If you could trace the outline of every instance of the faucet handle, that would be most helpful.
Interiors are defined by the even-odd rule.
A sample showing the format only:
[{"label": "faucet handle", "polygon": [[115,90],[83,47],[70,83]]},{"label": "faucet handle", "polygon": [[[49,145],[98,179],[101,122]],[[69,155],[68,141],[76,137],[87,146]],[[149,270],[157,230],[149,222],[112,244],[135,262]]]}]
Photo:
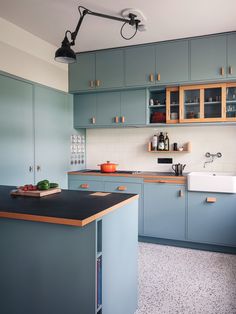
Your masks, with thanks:
[{"label": "faucet handle", "polygon": [[216,154],[218,158],[221,158],[222,157],[222,153],[219,152]]},{"label": "faucet handle", "polygon": [[211,155],[208,151],[205,155],[205,157],[208,157],[208,159]]}]

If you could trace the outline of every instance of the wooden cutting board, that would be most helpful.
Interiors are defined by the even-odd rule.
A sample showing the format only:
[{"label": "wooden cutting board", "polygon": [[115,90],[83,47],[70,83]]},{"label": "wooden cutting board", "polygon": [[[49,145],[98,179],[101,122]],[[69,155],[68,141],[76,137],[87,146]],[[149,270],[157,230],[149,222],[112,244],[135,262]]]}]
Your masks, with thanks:
[{"label": "wooden cutting board", "polygon": [[61,189],[59,188],[50,188],[52,189],[45,190],[27,191],[17,190],[12,190],[10,194],[14,196],[24,196],[37,197],[41,197],[61,192]]}]

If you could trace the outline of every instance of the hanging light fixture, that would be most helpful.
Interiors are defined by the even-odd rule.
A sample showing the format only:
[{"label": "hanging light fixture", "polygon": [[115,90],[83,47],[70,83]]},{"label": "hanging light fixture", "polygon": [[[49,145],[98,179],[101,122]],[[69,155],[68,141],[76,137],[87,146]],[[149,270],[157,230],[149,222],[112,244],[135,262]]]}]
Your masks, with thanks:
[{"label": "hanging light fixture", "polygon": [[[140,26],[140,30],[142,30],[141,20],[137,19],[137,15],[130,13],[128,14],[128,18],[121,18],[104,14],[91,11],[86,8],[82,6],[79,6],[78,9],[80,14],[80,18],[74,32],[72,32],[68,30],[66,32],[60,48],[56,51],[55,56],[55,60],[59,62],[66,63],[72,63],[76,61],[76,56],[75,52],[70,47],[75,45],[75,40],[76,38],[81,25],[84,18],[87,14],[97,16],[103,18],[110,19],[118,21],[123,22],[120,32],[121,35],[123,39],[129,40],[135,36]],[[132,36],[128,38],[123,35],[123,29],[126,24],[128,24],[135,27],[135,31],[133,35]],[[68,35],[70,36],[70,40],[69,42]]]}]

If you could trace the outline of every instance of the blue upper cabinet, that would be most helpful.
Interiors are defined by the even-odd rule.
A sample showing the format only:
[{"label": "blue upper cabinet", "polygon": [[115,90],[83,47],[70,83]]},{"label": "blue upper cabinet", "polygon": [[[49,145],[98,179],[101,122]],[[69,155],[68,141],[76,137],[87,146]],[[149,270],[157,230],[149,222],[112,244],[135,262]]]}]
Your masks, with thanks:
[{"label": "blue upper cabinet", "polygon": [[124,51],[121,49],[113,49],[115,50],[100,51],[96,52],[96,74],[95,87],[100,89],[107,88],[114,88],[123,87],[124,85]]},{"label": "blue upper cabinet", "polygon": [[156,45],[156,76],[155,74],[157,84],[162,83],[187,82],[189,79],[188,71],[189,67],[189,57],[188,40],[180,41],[167,42],[161,43]]},{"label": "blue upper cabinet", "polygon": [[220,35],[216,36],[209,36],[201,38],[192,39],[190,42],[191,56],[190,60],[191,68],[190,67],[191,73],[191,80],[196,81],[212,80],[217,79],[217,80],[226,78],[226,51],[227,53],[226,46],[226,35]]},{"label": "blue upper cabinet", "polygon": [[96,125],[101,126],[111,126],[119,123],[120,113],[120,92],[107,92],[105,93],[98,93],[97,96],[97,108],[96,121]]},{"label": "blue upper cabinet", "polygon": [[141,89],[143,90],[125,91],[121,92],[121,117],[120,122],[124,124],[125,125],[145,125],[146,123],[146,90]]},{"label": "blue upper cabinet", "polygon": [[76,128],[91,127],[91,126],[96,124],[96,94],[82,94],[80,95],[75,95],[74,98],[74,127]]},{"label": "blue upper cabinet", "polygon": [[129,48],[125,49],[125,86],[147,86],[155,84],[155,45],[149,45],[147,46],[141,46]]},{"label": "blue upper cabinet", "polygon": [[227,35],[227,43],[228,61],[227,71],[227,76],[229,79],[236,78],[236,34],[234,33]]},{"label": "blue upper cabinet", "polygon": [[105,89],[114,88],[119,88],[124,86],[124,53],[122,49],[116,49],[112,50],[99,51],[94,53],[87,53],[77,54],[77,62],[69,65],[69,91],[74,92]]},{"label": "blue upper cabinet", "polygon": [[77,54],[77,59],[76,63],[70,64],[69,65],[69,91],[71,92],[89,90],[93,90],[95,87],[95,53],[84,53],[80,54]]}]

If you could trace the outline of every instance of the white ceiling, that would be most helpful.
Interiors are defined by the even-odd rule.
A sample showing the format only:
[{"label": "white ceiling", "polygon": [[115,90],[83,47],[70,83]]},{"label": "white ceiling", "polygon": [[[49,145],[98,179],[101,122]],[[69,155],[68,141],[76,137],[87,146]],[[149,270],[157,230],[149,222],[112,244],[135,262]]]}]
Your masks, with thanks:
[{"label": "white ceiling", "polygon": [[0,0],[0,16],[52,44],[59,47],[62,40],[67,29],[74,31],[79,18],[78,5],[82,5],[93,11],[116,16],[120,16],[120,12],[126,8],[133,8],[140,9],[147,18],[146,24],[147,28],[147,32],[138,32],[132,40],[128,41],[121,38],[120,33],[120,29],[122,23],[93,16],[86,16],[84,20],[76,40],[75,51],[86,51],[106,48],[123,46],[181,38],[236,30],[236,0],[136,0],[102,0],[98,1],[94,0],[83,0],[79,1],[71,0]]}]

